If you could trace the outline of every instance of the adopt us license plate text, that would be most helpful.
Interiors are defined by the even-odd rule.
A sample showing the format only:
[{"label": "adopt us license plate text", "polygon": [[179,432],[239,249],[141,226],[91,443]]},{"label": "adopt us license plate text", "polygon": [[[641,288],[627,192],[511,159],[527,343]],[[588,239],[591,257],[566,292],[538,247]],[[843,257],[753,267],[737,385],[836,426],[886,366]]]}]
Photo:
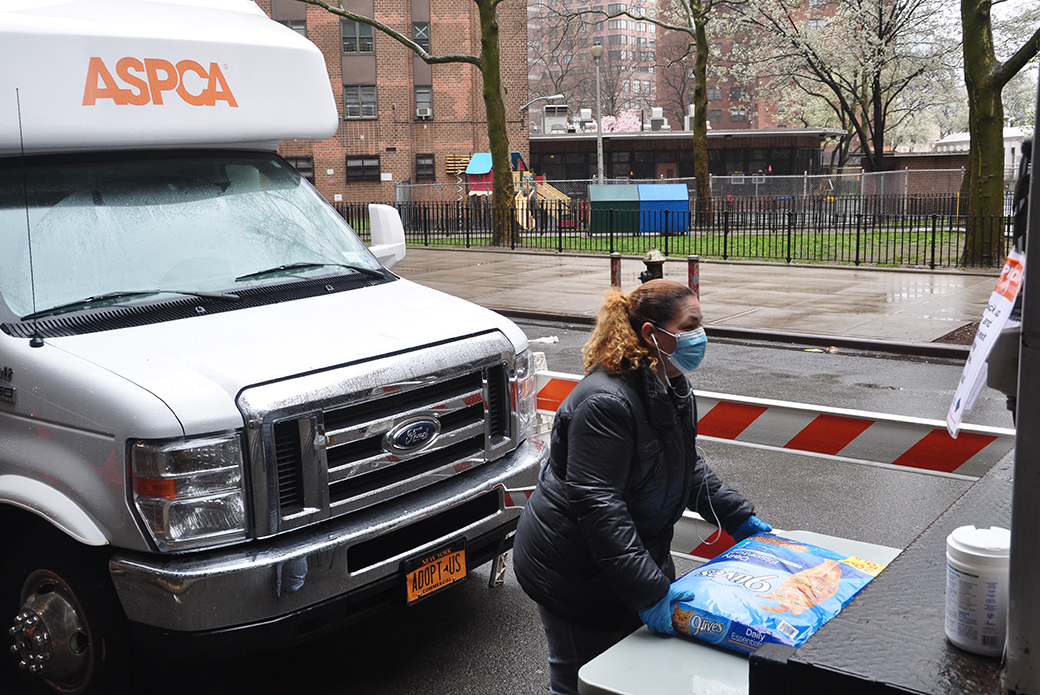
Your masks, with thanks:
[{"label": "adopt us license plate text", "polygon": [[443,547],[420,558],[405,562],[407,603],[412,603],[454,583],[466,579],[465,539],[460,539],[449,546]]}]

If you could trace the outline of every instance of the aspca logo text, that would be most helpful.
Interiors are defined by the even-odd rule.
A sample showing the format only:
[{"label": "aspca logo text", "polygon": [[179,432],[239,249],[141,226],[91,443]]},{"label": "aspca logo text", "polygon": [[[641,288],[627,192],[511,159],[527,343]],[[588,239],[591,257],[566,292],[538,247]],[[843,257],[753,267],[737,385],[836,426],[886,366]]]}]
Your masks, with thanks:
[{"label": "aspca logo text", "polygon": [[89,62],[83,99],[83,106],[94,106],[98,100],[112,99],[116,105],[164,105],[164,92],[172,92],[185,102],[195,106],[213,106],[219,101],[224,101],[231,107],[237,107],[236,101],[218,64],[210,63],[208,70],[194,60],[181,60],[175,64],[164,59],[123,57],[115,65],[115,77],[100,57],[92,57]]}]

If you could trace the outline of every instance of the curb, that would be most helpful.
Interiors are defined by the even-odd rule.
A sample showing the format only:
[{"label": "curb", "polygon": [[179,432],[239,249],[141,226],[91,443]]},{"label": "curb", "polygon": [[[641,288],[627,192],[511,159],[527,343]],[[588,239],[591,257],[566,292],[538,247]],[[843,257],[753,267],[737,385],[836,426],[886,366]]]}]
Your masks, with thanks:
[{"label": "curb", "polygon": [[[962,361],[966,359],[971,346],[953,345],[938,343],[918,343],[874,340],[832,336],[705,325],[705,331],[710,337],[742,340],[772,342],[819,347],[838,347],[868,352],[877,352],[909,356],[953,359]],[[596,317],[580,315],[569,315],[520,310],[491,308],[496,312],[511,319],[543,321],[595,326]]]}]

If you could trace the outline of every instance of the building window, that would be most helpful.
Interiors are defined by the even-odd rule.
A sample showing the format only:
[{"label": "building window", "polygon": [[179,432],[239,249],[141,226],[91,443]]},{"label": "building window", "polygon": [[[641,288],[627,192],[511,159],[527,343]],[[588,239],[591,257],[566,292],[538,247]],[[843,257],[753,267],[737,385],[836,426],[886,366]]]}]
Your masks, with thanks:
[{"label": "building window", "polygon": [[619,29],[628,29],[628,23],[626,19],[614,19],[608,21],[608,29],[614,30]]},{"label": "building window", "polygon": [[808,5],[811,7],[822,7],[827,5],[828,0],[808,0]]},{"label": "building window", "polygon": [[428,53],[431,51],[430,34],[430,24],[427,20],[422,22],[412,22],[413,34],[413,41]]},{"label": "building window", "polygon": [[372,85],[344,85],[344,119],[361,119],[376,118],[377,114],[376,101],[376,87]]},{"label": "building window", "polygon": [[434,154],[416,154],[415,159],[415,175],[416,179],[435,179],[435,158]]},{"label": "building window", "polygon": [[284,157],[285,160],[292,165],[297,172],[313,184],[315,180],[314,177],[314,166],[312,157]]},{"label": "building window", "polygon": [[739,101],[744,98],[744,92],[742,87],[730,87],[730,101]]},{"label": "building window", "polygon": [[808,27],[815,29],[822,29],[826,23],[826,19],[808,19]]},{"label": "building window", "polygon": [[351,157],[346,157],[346,177],[348,181],[378,181],[380,178],[380,163],[378,154],[373,156]]},{"label": "building window", "polygon": [[718,101],[722,99],[721,88],[715,87],[717,88],[707,88],[707,101]]},{"label": "building window", "polygon": [[646,62],[655,62],[655,53],[653,52],[639,51],[639,61]]},{"label": "building window", "polygon": [[646,32],[647,30],[647,23],[645,22],[636,22],[635,25],[635,29],[638,31],[642,32]]},{"label": "building window", "polygon": [[342,53],[351,53],[372,54],[374,50],[373,27],[369,25],[349,20],[341,20]]},{"label": "building window", "polygon": [[613,4],[608,4],[607,9],[608,14],[615,14],[623,12],[627,9],[627,5],[623,3],[611,3]]},{"label": "building window", "polygon": [[307,35],[306,20],[276,20],[281,24],[294,31],[302,36],[306,37]]},{"label": "building window", "polygon": [[627,59],[627,52],[623,50],[609,50],[608,53],[608,57],[612,62],[623,61]]},{"label": "building window", "polygon": [[730,116],[730,122],[747,122],[747,112],[745,108],[737,108],[735,109],[731,109]]},{"label": "building window", "polygon": [[416,86],[414,89],[414,98],[416,110],[416,118],[423,119],[427,119],[432,118],[432,108],[433,104],[432,95],[432,86]]},{"label": "building window", "polygon": [[717,124],[721,122],[722,118],[722,109],[708,109],[706,112],[706,119],[711,123]]},{"label": "building window", "polygon": [[626,45],[628,42],[628,36],[623,34],[613,34],[608,36],[608,45]]}]

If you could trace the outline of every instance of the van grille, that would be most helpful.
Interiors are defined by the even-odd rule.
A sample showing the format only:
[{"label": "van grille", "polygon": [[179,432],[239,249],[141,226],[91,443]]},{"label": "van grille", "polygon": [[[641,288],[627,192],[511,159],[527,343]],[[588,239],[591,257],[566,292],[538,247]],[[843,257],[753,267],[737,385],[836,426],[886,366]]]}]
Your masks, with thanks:
[{"label": "van grille", "polygon": [[[315,507],[326,507],[327,517],[366,507],[458,474],[490,460],[492,451],[510,437],[509,375],[505,364],[500,364],[445,378],[430,377],[382,387],[378,395],[343,405],[330,404],[317,413],[276,422],[271,431],[278,512],[283,521]],[[414,421],[436,422],[440,429],[434,441],[414,451],[393,451],[384,441],[388,432]],[[300,432],[323,432],[324,447],[308,455],[314,444]],[[323,470],[316,477],[307,470],[308,459]],[[316,481],[327,488],[318,493],[306,489]]]}]

